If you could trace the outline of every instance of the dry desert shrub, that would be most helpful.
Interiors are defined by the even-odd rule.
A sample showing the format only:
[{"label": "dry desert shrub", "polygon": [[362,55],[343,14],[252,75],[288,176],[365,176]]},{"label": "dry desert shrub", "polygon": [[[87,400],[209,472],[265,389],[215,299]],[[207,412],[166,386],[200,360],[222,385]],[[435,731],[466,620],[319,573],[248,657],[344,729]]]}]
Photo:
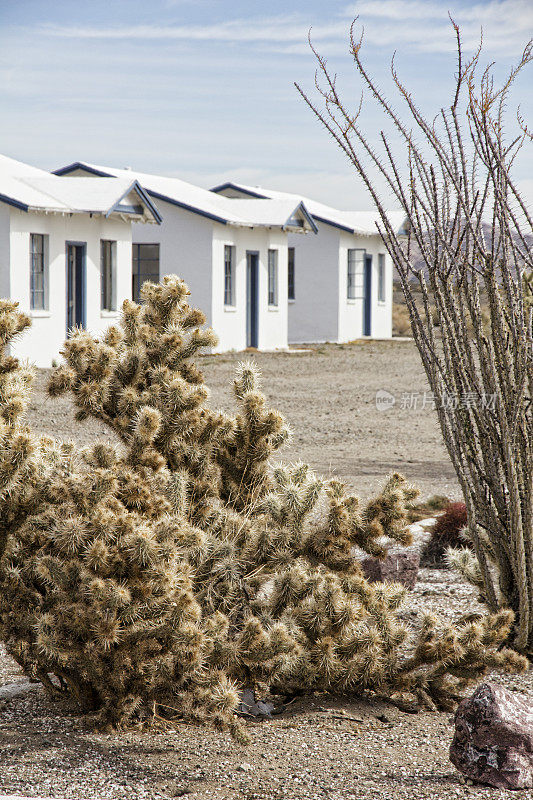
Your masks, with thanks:
[{"label": "dry desert shrub", "polygon": [[442,567],[447,565],[446,554],[449,547],[454,548],[464,546],[465,542],[461,535],[467,524],[467,514],[466,505],[460,501],[448,505],[437,519],[431,531],[431,536],[421,553],[421,563],[425,565]]},{"label": "dry desert shrub", "polygon": [[393,302],[392,316],[393,336],[411,336],[411,323],[408,309],[404,303]]},{"label": "dry desert shrub", "polygon": [[234,717],[242,687],[278,693],[320,691],[414,696],[422,706],[450,708],[465,687],[490,668],[524,669],[526,660],[502,646],[512,630],[512,612],[463,617],[451,625],[429,615],[410,626],[399,616],[405,590],[397,584],[369,584],[363,577],[354,547],[376,556],[385,555],[387,542],[409,543],[405,516],[417,493],[398,475],[390,476],[381,494],[363,507],[341,482],[320,480],[305,464],[284,465],[272,459],[289,435],[283,418],[267,406],[254,366],[241,363],[234,380],[235,415],[215,413],[207,406],[208,390],[193,358],[215,340],[201,313],[187,305],[188,287],[172,275],[159,284],[144,284],[142,306],[125,301],[120,324],[98,338],[76,329],[63,347],[65,363],[51,375],[50,395],[71,392],[80,423],[91,416],[105,422],[121,441],[119,448],[101,442],[82,449],[32,434],[23,418],[32,379],[27,369],[6,353],[6,345],[30,323],[11,303],[0,304],[0,502],[3,554],[0,561],[0,633],[8,649],[27,674],[42,681],[48,691],[63,693],[112,728],[168,714],[211,724],[245,738]]}]

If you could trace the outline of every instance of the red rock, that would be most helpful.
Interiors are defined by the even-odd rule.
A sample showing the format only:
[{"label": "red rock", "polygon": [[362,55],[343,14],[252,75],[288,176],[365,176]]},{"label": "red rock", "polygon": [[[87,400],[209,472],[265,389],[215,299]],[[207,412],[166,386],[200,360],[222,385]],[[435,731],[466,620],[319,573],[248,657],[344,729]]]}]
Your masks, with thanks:
[{"label": "red rock", "polygon": [[497,684],[486,683],[479,686],[471,697],[467,698],[460,703],[455,716],[455,734],[450,749],[450,759],[459,771],[472,780],[498,788],[515,790],[533,787],[533,707],[530,701],[514,694]]},{"label": "red rock", "polygon": [[396,582],[400,583],[410,589],[414,587],[417,579],[420,560],[419,553],[412,550],[406,550],[404,551],[390,551],[384,559],[380,559],[373,557],[367,557],[361,561],[361,567],[366,578],[371,582],[383,581]]}]

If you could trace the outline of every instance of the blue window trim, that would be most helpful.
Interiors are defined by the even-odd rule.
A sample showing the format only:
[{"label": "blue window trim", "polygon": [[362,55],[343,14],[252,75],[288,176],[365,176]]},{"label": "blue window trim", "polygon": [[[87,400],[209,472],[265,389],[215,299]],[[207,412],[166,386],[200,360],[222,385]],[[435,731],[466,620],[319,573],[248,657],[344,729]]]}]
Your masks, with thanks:
[{"label": "blue window trim", "polygon": [[[157,264],[157,279],[160,280],[161,258],[161,242],[133,242],[132,245],[132,300],[137,303],[142,302],[140,295],[142,284],[139,279],[141,274],[146,275],[146,273],[141,273],[139,267],[141,261],[149,261]],[[146,246],[157,247],[157,258],[149,257],[141,258],[141,248]],[[137,278],[137,297],[133,290],[135,278]]]},{"label": "blue window trim", "polygon": [[[235,272],[236,250],[235,245],[229,244],[224,244],[224,307],[235,307]],[[229,273],[227,267],[229,264]]]},{"label": "blue window trim", "polygon": [[65,268],[66,272],[65,277],[66,301],[65,310],[65,319],[67,327],[66,329],[68,335],[68,292],[69,288],[68,275],[68,250],[69,246],[81,247],[82,251],[82,296],[81,309],[82,323],[81,327],[86,328],[87,298],[87,242],[66,240],[65,243]]}]

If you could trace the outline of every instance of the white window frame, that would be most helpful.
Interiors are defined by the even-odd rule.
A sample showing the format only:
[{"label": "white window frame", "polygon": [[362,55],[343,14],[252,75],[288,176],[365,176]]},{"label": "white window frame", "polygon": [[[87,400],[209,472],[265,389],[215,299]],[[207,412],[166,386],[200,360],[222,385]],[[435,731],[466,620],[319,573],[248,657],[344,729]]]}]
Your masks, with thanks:
[{"label": "white window frame", "polygon": [[[136,302],[142,303],[141,291],[143,283],[149,280],[155,283],[160,282],[161,272],[161,242],[134,242],[132,245],[132,299]],[[157,263],[157,276],[140,271],[140,266],[142,262],[148,262]],[[157,247],[157,258],[151,257],[140,258],[141,250],[144,246]],[[133,289],[135,282],[137,278],[138,290],[138,297],[135,297],[135,293]]]},{"label": "white window frame", "polygon": [[268,249],[268,306],[271,308],[277,308],[279,303],[278,290],[278,286],[279,282],[278,277],[278,263],[279,261],[277,249]]},{"label": "white window frame", "polygon": [[382,253],[378,253],[378,290],[377,294],[379,304],[385,304],[386,300],[386,268],[385,255]]},{"label": "white window frame", "polygon": [[[364,275],[364,268],[366,253],[366,248],[347,248],[347,292],[346,296],[349,301],[363,298],[364,289],[363,287]],[[358,270],[358,265],[361,268]]]},{"label": "white window frame", "polygon": [[[101,311],[115,312],[117,309],[117,294],[116,290],[117,272],[117,242],[113,240],[100,239],[100,268],[101,290]],[[107,263],[107,256],[109,255],[111,264]]]},{"label": "white window frame", "polygon": [[224,306],[227,308],[235,308],[235,253],[236,249],[234,245],[226,244],[224,246]]},{"label": "white window frame", "polygon": [[[288,267],[287,280],[288,300],[292,303],[295,299],[295,293],[296,295],[295,286],[295,247],[288,247],[288,262],[287,260]],[[291,253],[292,255],[292,282],[291,279]],[[292,293],[290,292],[292,287]]]},{"label": "white window frame", "polygon": [[[30,311],[40,311],[49,311],[49,238],[47,234],[34,233],[30,233],[29,247],[30,273]],[[35,288],[35,278],[36,274],[42,275],[42,288]],[[34,243],[39,239],[40,241],[40,251],[35,252]],[[37,273],[35,267],[40,261],[40,268]],[[41,299],[37,303],[36,300],[38,294]]]}]

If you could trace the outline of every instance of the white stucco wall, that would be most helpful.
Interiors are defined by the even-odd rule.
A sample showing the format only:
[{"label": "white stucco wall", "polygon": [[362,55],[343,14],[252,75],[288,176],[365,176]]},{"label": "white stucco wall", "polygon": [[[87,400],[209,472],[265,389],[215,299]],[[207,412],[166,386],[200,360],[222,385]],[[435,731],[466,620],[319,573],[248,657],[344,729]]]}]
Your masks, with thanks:
[{"label": "white stucco wall", "polygon": [[[247,276],[247,251],[255,251],[259,252],[258,321],[258,349],[263,350],[285,349],[288,343],[287,336],[288,311],[287,306],[287,257],[288,235],[279,229],[247,228],[240,228],[214,224],[213,241],[212,325],[219,338],[218,352],[230,350],[242,350],[246,348]],[[224,307],[224,245],[235,246],[235,307]],[[268,306],[268,249],[278,250],[278,305],[273,307]]]},{"label": "white stucco wall", "polygon": [[339,249],[339,230],[330,225],[317,222],[318,234],[289,234],[289,246],[295,247],[295,301],[288,301],[288,338],[290,343],[337,341],[338,333]]},{"label": "white stucco wall", "polygon": [[[160,277],[169,274],[177,274],[188,284],[191,294],[189,301],[191,305],[200,308],[219,337],[219,343],[215,352],[246,349],[246,251],[259,251],[259,320],[258,341],[259,349],[268,350],[287,347],[287,249],[288,235],[282,230],[257,228],[240,228],[216,222],[161,200],[154,199],[163,220],[160,226],[133,224],[133,243],[160,243]],[[236,247],[235,284],[235,307],[224,307],[224,248],[226,244]],[[278,249],[278,307],[273,309],[268,306],[268,248]]]},{"label": "white stucco wall", "polygon": [[[84,214],[68,216],[36,214],[10,209],[10,297],[20,302],[20,309],[30,314],[33,326],[14,345],[15,354],[28,359],[40,367],[49,367],[53,359],[58,359],[60,350],[66,337],[66,242],[86,242],[86,328],[97,335],[119,318],[122,301],[131,297],[131,228],[130,223],[115,219],[105,219]],[[30,233],[48,235],[48,268],[49,302],[47,311],[31,311],[30,306]],[[117,241],[116,268],[117,287],[116,292],[117,312],[101,311],[100,259],[100,239]]]},{"label": "white stucco wall", "polygon": [[[371,237],[365,237],[367,253],[372,256],[372,338],[379,339],[387,339],[392,337],[392,309],[393,287],[393,272],[392,261],[380,236],[376,235]],[[385,298],[383,303],[378,300],[378,254],[383,254],[385,258]]]},{"label": "white stucco wall", "polygon": [[10,207],[3,203],[0,203],[0,298],[10,298],[10,292]]},{"label": "white stucco wall", "polygon": [[189,301],[192,306],[199,308],[205,313],[208,323],[212,325],[212,261],[213,221],[161,200],[153,199],[163,219],[161,226],[136,223],[132,226],[132,242],[137,243],[160,243],[160,277],[171,274],[176,274],[188,284],[191,294]]},{"label": "white stucco wall", "polygon": [[[348,249],[365,249],[367,255],[372,255],[371,310],[371,338],[390,338],[392,334],[392,264],[380,236],[356,236],[341,231],[339,246],[338,318],[338,342],[348,342],[363,337],[364,270],[356,275],[356,299],[347,298],[347,279]],[[381,252],[385,255],[385,302],[378,302],[378,256]]]},{"label": "white stucco wall", "polygon": [[357,248],[368,248],[368,237],[356,237],[346,232],[340,232],[339,241],[339,275],[337,300],[338,308],[338,325],[337,342],[346,342],[361,338],[363,327],[363,285],[364,275],[363,270],[358,268],[356,275],[356,299],[348,299],[347,294],[348,249]]}]

